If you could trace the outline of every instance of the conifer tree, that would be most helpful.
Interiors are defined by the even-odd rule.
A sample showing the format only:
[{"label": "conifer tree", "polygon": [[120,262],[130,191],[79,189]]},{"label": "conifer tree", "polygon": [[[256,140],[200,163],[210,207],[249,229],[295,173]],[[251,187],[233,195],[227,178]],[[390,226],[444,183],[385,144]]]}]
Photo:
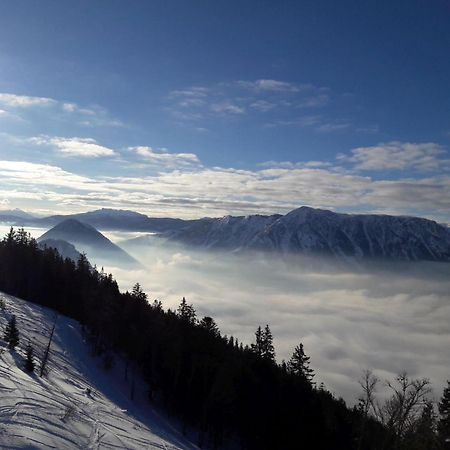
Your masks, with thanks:
[{"label": "conifer tree", "polygon": [[197,321],[196,316],[196,312],[192,304],[191,305],[187,304],[185,297],[184,296],[177,310],[177,313],[180,318],[184,321],[188,323],[195,324]]},{"label": "conifer tree", "polygon": [[9,321],[6,327],[4,335],[4,339],[8,344],[9,349],[14,350],[17,345],[18,345],[19,341],[19,334],[16,323],[16,318],[14,314]]},{"label": "conifer tree", "polygon": [[254,353],[259,356],[266,360],[275,361],[275,353],[273,343],[273,337],[268,324],[263,330],[260,325],[255,333],[255,343],[251,344],[251,348]]},{"label": "conifer tree", "polygon": [[263,334],[263,350],[262,357],[267,360],[271,361],[275,361],[275,352],[273,344],[273,336],[270,329],[268,324],[267,324],[264,329]]},{"label": "conifer tree", "polygon": [[295,348],[294,352],[287,365],[289,372],[293,374],[301,377],[305,379],[312,384],[312,380],[314,377],[314,371],[310,367],[310,357],[306,356],[304,350],[303,344],[301,343]]},{"label": "conifer tree", "polygon": [[136,299],[145,302],[147,301],[147,296],[145,292],[142,289],[139,283],[136,283],[133,287],[132,292],[132,296]]},{"label": "conifer tree", "polygon": [[162,302],[160,300],[156,299],[155,299],[151,305],[152,308],[157,311],[162,312],[163,310]]},{"label": "conifer tree", "polygon": [[251,344],[251,348],[254,353],[258,356],[262,356],[263,352],[263,332],[261,328],[261,326],[258,326],[257,330],[255,333],[255,343]]},{"label": "conifer tree", "polygon": [[447,386],[444,390],[441,400],[438,407],[440,415],[440,418],[438,424],[438,431],[439,439],[443,449],[450,449],[450,381],[447,381]]},{"label": "conifer tree", "polygon": [[218,327],[213,318],[206,316],[202,318],[199,324],[200,327],[205,329],[207,331],[212,335],[216,337],[220,336],[220,332]]},{"label": "conifer tree", "polygon": [[35,367],[34,356],[34,352],[33,348],[29,342],[26,349],[26,355],[25,370],[30,373],[34,372]]}]

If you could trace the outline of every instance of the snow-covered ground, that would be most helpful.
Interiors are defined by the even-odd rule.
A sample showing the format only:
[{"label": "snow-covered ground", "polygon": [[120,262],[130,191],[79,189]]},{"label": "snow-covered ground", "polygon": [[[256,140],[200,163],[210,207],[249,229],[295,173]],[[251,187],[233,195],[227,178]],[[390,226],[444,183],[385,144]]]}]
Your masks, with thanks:
[{"label": "snow-covered ground", "polygon": [[[148,403],[144,383],[136,382],[134,401],[129,398],[130,386],[124,379],[122,366],[118,362],[111,371],[104,371],[100,360],[91,356],[88,344],[84,342],[80,325],[75,321],[60,315],[57,320],[49,361],[49,373],[43,379],[36,374],[29,374],[23,370],[26,345],[31,342],[39,356],[43,353],[55,315],[53,311],[25,301],[0,293],[6,304],[5,310],[0,312],[0,444],[1,450],[14,449],[161,449],[165,450],[182,449],[195,449],[168,420]],[[1,339],[7,321],[12,314],[16,315],[21,342],[15,351],[9,351]],[[91,390],[90,394],[85,393],[87,388]],[[36,361],[39,367],[39,357]]]}]

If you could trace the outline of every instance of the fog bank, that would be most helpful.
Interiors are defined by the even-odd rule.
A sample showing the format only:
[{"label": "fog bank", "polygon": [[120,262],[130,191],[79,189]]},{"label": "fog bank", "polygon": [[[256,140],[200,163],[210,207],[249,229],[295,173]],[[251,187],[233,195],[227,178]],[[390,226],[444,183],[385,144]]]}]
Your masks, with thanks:
[{"label": "fog bank", "polygon": [[450,341],[450,265],[441,263],[375,264],[365,268],[350,266],[342,267],[335,261],[303,259],[284,261],[274,256],[270,257],[256,254],[242,255],[193,251],[179,246],[164,244],[156,236],[148,246],[124,247],[128,252],[144,263],[147,269],[133,272],[111,268],[122,289],[129,289],[138,280],[152,300],[156,298],[162,301],[165,308],[176,308],[183,296],[196,307],[198,316],[210,315],[215,318],[223,334],[232,335],[245,343],[251,343],[258,325],[271,324],[278,360],[288,359],[294,348],[301,340],[304,344],[319,382],[323,381],[329,389],[353,405],[358,394],[359,387],[357,382],[363,369],[371,368],[383,379],[392,377],[405,369],[412,377],[429,377],[433,383],[436,395],[440,394],[446,379],[450,378],[450,353],[447,346]]}]

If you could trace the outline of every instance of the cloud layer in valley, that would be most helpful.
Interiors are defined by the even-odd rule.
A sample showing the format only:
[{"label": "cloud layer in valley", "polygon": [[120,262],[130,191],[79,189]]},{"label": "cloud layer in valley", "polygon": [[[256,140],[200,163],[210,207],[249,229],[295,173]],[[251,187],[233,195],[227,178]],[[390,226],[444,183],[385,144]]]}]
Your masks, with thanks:
[{"label": "cloud layer in valley", "polygon": [[196,308],[199,316],[210,315],[216,319],[223,334],[231,335],[248,344],[254,340],[254,332],[258,325],[269,323],[274,334],[278,360],[289,358],[295,346],[301,341],[311,358],[312,366],[317,372],[317,382],[323,381],[332,390],[352,404],[356,402],[359,387],[357,383],[363,369],[374,369],[381,379],[391,378],[405,369],[412,377],[430,377],[438,396],[448,376],[447,345],[450,337],[449,266],[444,264],[416,264],[352,269],[321,261],[301,260],[294,263],[254,255],[244,256],[191,252],[184,248],[154,245],[133,254],[146,263],[147,270],[132,272],[113,269],[122,288],[129,288],[137,281],[141,282],[152,300],[157,297],[168,307],[175,309],[184,295]]}]

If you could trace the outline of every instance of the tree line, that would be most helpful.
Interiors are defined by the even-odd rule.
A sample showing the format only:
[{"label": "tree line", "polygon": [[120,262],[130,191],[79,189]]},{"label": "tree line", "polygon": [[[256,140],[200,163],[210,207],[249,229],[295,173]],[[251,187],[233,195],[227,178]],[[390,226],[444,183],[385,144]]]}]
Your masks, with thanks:
[{"label": "tree line", "polygon": [[[134,394],[133,373],[139,372],[148,384],[148,398],[179,420],[185,430],[196,434],[199,446],[211,448],[274,449],[404,449],[428,450],[449,448],[445,441],[449,427],[450,389],[440,415],[448,421],[438,422],[424,406],[426,395],[422,395],[406,415],[404,409],[395,408],[394,401],[381,405],[374,400],[377,382],[370,373],[361,383],[363,394],[358,406],[349,408],[322,385],[317,387],[314,382],[314,373],[302,343],[298,345],[289,361],[277,364],[272,335],[269,325],[257,328],[253,345],[244,345],[233,337],[222,336],[213,317],[198,318],[194,307],[183,298],[177,310],[164,310],[160,301],[150,302],[138,283],[131,292],[121,293],[112,275],[92,267],[84,254],[77,262],[63,258],[52,248],[39,249],[35,240],[22,229],[16,231],[12,229],[0,243],[0,290],[50,308],[80,321],[96,354],[103,358],[105,367],[113,363],[112,356],[117,351],[127,359],[124,376],[130,384],[130,397]],[[393,398],[403,405],[414,390],[407,377],[406,389],[393,387]],[[433,444],[420,441],[426,427],[432,430]],[[398,395],[403,392],[403,401]]]}]

